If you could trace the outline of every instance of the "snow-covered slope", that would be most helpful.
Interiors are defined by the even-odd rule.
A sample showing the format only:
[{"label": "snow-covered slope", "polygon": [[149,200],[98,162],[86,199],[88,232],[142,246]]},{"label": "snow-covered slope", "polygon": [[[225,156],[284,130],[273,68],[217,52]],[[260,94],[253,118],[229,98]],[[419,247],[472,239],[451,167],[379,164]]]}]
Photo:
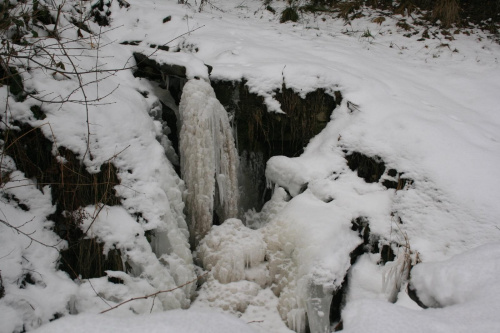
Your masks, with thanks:
[{"label": "snow-covered slope", "polygon": [[[141,52],[157,62],[185,66],[190,96],[203,89],[213,98],[206,80],[245,81],[251,93],[259,94],[270,112],[283,112],[274,95],[284,84],[302,96],[321,87],[329,94],[339,90],[343,97],[325,129],[311,140],[300,157],[275,156],[268,161],[266,175],[275,192],[261,213],[250,212],[241,217],[258,230],[249,230],[237,220],[230,220],[210,232],[196,256],[204,266],[216,267],[196,295],[195,282],[153,298],[136,300],[108,314],[146,313],[181,308],[214,308],[236,315],[261,332],[305,331],[306,313],[313,333],[330,331],[328,315],[332,295],[342,288],[346,274],[350,280],[342,300],[344,327],[347,332],[383,331],[395,332],[408,322],[421,324],[416,332],[439,326],[459,331],[453,323],[472,309],[483,314],[466,316],[468,330],[487,331],[500,326],[494,314],[499,304],[487,295],[485,284],[497,291],[493,276],[498,265],[497,245],[500,240],[500,177],[496,174],[500,161],[500,65],[500,46],[479,31],[458,32],[451,41],[431,26],[431,38],[419,41],[421,32],[406,38],[396,25],[400,17],[388,17],[381,25],[371,21],[377,14],[347,23],[324,14],[302,14],[299,23],[279,24],[279,15],[269,12],[261,2],[223,0],[206,3],[201,11],[195,2],[129,0],[129,8],[117,0],[109,4],[109,28],[87,23],[96,36],[79,39],[70,17],[79,10],[90,11],[90,6],[66,0],[61,18],[62,38],[73,39],[65,47],[73,52],[73,65],[83,72],[95,69],[119,69],[134,65],[133,52]],[[57,268],[58,251],[68,246],[52,231],[54,223],[49,216],[57,210],[48,186],[36,186],[36,181],[16,170],[2,186],[0,237],[0,268],[5,294],[0,300],[0,332],[18,332],[42,326],[55,317],[85,312],[96,313],[130,299],[178,287],[196,278],[184,209],[189,192],[201,179],[186,186],[165,154],[176,155],[160,121],[153,119],[165,102],[154,83],[133,76],[131,69],[74,76],[34,68],[21,73],[27,90],[39,92],[41,98],[58,101],[68,96],[78,103],[41,103],[46,119],[35,119],[29,108],[39,103],[30,96],[23,102],[8,98],[7,86],[0,87],[4,131],[16,121],[39,127],[54,147],[64,147],[80,158],[89,174],[112,161],[120,182],[115,188],[119,206],[84,206],[81,230],[104,244],[104,250],[119,250],[129,272],[108,272],[108,277],[72,280]],[[345,156],[355,152],[385,162],[382,180],[412,180],[401,187],[388,189],[379,182],[367,183],[348,167]],[[396,259],[384,264],[378,251],[359,253],[357,259],[349,255],[364,241],[351,222],[359,217],[368,220],[371,240],[394,250]],[[417,264],[412,272],[412,285],[425,305],[445,308],[423,310],[405,293],[409,263]],[[17,169],[13,160],[3,155],[1,171]],[[62,49],[55,49],[56,58],[71,66]],[[476,279],[466,274],[468,270],[486,272]],[[183,153],[195,150],[184,141]],[[208,137],[206,133],[192,142],[198,144]],[[158,315],[151,318],[153,324],[164,320]],[[271,3],[279,11],[286,3]],[[155,49],[166,43],[170,51]],[[466,289],[481,296],[471,298]],[[206,64],[213,68],[209,76]],[[470,268],[458,269],[464,263]]]}]

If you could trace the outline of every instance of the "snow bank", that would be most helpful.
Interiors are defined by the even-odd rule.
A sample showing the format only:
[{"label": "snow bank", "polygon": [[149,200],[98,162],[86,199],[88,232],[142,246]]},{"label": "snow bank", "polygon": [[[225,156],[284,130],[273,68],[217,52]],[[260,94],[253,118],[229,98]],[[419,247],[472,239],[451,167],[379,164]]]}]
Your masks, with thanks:
[{"label": "snow bank", "polygon": [[179,109],[181,127],[180,134],[181,168],[182,177],[186,184],[186,204],[192,244],[196,246],[212,227],[212,215],[215,209],[221,221],[236,216],[238,211],[238,199],[239,195],[237,174],[238,164],[238,157],[231,129],[226,111],[217,99],[211,85],[203,80],[190,80],[184,86]]},{"label": "snow bank", "polygon": [[116,333],[135,333],[139,332],[158,333],[197,333],[201,332],[212,333],[251,333],[256,332],[249,326],[232,316],[222,314],[214,311],[202,310],[173,310],[149,315],[128,316],[126,317],[120,316],[96,315],[85,314],[66,317],[49,324],[35,331],[38,333],[65,333],[67,332],[80,333],[94,332],[99,333],[103,332]]},{"label": "snow bank", "polygon": [[[500,292],[500,284],[498,277],[500,274],[500,243],[491,243],[479,247],[454,257],[444,262],[433,262],[420,264],[413,268],[411,272],[411,284],[417,290],[417,294],[421,301],[428,306],[433,307],[450,307],[454,305],[489,301],[493,301]],[[500,306],[498,301],[491,305]]]},{"label": "snow bank", "polygon": [[[10,174],[10,180],[3,185],[3,197],[0,201],[0,270],[6,295],[0,299],[0,333],[20,332],[24,329],[29,330],[36,328],[52,319],[55,313],[68,314],[71,295],[75,294],[78,288],[65,273],[58,270],[59,251],[65,247],[66,243],[49,230],[55,225],[45,217],[54,212],[55,208],[52,204],[49,186],[45,186],[42,191],[38,190],[33,182],[26,179],[25,175],[17,170]],[[9,202],[8,197],[16,197],[20,206],[24,204],[23,209]],[[19,232],[8,226],[5,222],[21,231]]]},{"label": "snow bank", "polygon": [[423,332],[489,332],[496,331],[500,324],[498,313],[500,309],[500,302],[497,297],[500,291],[500,284],[497,277],[500,272],[499,261],[500,243],[485,245],[453,257],[448,261],[418,264],[412,271],[412,283],[417,289],[418,296],[427,304],[444,307],[439,309],[414,310],[394,304],[375,300],[359,300],[348,303],[343,313],[344,325],[344,332],[350,333],[359,332],[392,332],[403,331],[412,333]]}]

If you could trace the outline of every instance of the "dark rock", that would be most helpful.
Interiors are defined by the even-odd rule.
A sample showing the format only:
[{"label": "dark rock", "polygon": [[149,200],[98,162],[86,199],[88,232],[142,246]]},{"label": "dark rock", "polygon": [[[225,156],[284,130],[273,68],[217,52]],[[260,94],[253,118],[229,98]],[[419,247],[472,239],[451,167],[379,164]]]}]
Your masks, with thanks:
[{"label": "dark rock", "polygon": [[170,132],[167,136],[171,143],[178,157],[180,153],[179,150],[179,139],[178,135],[179,131],[177,124],[178,120],[174,110],[169,107],[166,104],[162,103],[162,120],[166,122],[170,130]]},{"label": "dark rock", "polygon": [[158,48],[159,50],[168,51],[169,51],[170,47],[169,49],[169,46],[165,45],[159,45]]},{"label": "dark rock", "polygon": [[131,41],[124,41],[120,43],[122,45],[126,45],[137,46],[143,41],[138,40],[135,40]]},{"label": "dark rock", "polygon": [[177,77],[175,76],[170,76],[169,78],[168,89],[170,93],[177,105],[179,105],[181,98],[184,85],[186,83],[186,79]]},{"label": "dark rock", "polygon": [[2,196],[5,199],[10,202],[12,202],[16,203],[19,208],[24,211],[29,211],[30,209],[27,205],[21,202],[15,195],[6,193],[3,193]]},{"label": "dark rock", "polygon": [[104,10],[104,3],[102,0],[95,3],[92,7],[91,14],[95,22],[100,26],[108,26],[110,22],[108,17],[111,13],[107,14]]},{"label": "dark rock", "polygon": [[93,5],[92,3],[91,8],[92,10],[96,9],[100,11],[103,11],[104,9],[104,0],[100,0],[96,1]]},{"label": "dark rock", "polygon": [[21,75],[19,73],[15,67],[6,67],[0,66],[0,84],[4,84],[9,85],[9,91],[16,99],[18,101],[24,100],[23,96],[24,94],[24,87]]},{"label": "dark rock", "polygon": [[407,287],[407,293],[412,300],[418,305],[424,309],[426,309],[428,308],[420,299],[417,294],[416,289],[415,290],[413,286],[410,282]]},{"label": "dark rock", "polygon": [[350,254],[349,253],[351,266],[356,262],[359,257],[365,253],[366,253],[365,249],[365,245],[364,243],[360,243]]},{"label": "dark rock", "polygon": [[65,315],[61,314],[63,313],[58,312],[54,313],[52,318],[48,320],[50,321],[48,322],[51,322],[58,319],[62,318]]},{"label": "dark rock", "polygon": [[300,194],[304,192],[308,189],[308,183],[304,183],[299,190],[298,194],[299,193]]},{"label": "dark rock", "polygon": [[32,112],[36,120],[42,120],[46,118],[46,116],[44,112],[42,111],[41,107],[37,105],[33,105],[30,109]]},{"label": "dark rock", "polygon": [[391,177],[396,177],[398,173],[399,172],[395,169],[389,169],[388,171],[388,175]]},{"label": "dark rock", "polygon": [[38,4],[35,9],[35,3],[33,9],[33,22],[39,21],[45,25],[48,25],[55,24],[55,20],[51,15],[49,10],[47,6],[39,5],[39,1]]},{"label": "dark rock", "polygon": [[121,8],[126,7],[124,8],[129,8],[130,6],[130,5],[127,1],[123,0],[118,0],[119,7]]},{"label": "dark rock", "polygon": [[390,245],[386,244],[384,245],[383,245],[380,253],[381,257],[381,263],[385,265],[387,262],[392,261],[395,259],[395,255]]},{"label": "dark rock", "polygon": [[78,278],[85,279],[106,276],[105,271],[109,270],[116,271],[123,271],[124,269],[120,251],[118,250],[110,250],[107,255],[103,255],[104,245],[95,239],[81,239],[81,240],[69,247],[68,249],[61,251],[61,264],[60,269],[65,271],[74,279]]},{"label": "dark rock", "polygon": [[299,16],[296,9],[292,7],[288,7],[281,13],[280,23],[284,23],[288,21],[297,22],[299,18]]},{"label": "dark rock", "polygon": [[385,170],[385,164],[380,157],[376,156],[372,157],[367,156],[358,152],[353,152],[345,156],[349,167],[353,171],[357,171],[357,175],[362,178],[368,183],[378,182],[383,174]]},{"label": "dark rock", "polygon": [[400,178],[398,182],[397,190],[399,190],[404,189],[407,185],[409,186],[413,184],[415,182],[412,179],[408,178]]},{"label": "dark rock", "polygon": [[409,178],[404,178],[402,177],[404,173],[403,172],[399,173],[396,169],[389,169],[386,176],[383,177],[386,178],[382,181],[382,185],[386,187],[388,189],[396,189],[396,191],[404,189],[408,184],[408,186],[412,184],[413,184],[413,180]]},{"label": "dark rock", "polygon": [[398,182],[391,180],[385,179],[384,181],[383,179],[382,185],[388,189],[397,189],[398,185]]},{"label": "dark rock", "polygon": [[282,110],[286,114],[280,114],[268,111],[264,101],[263,97],[250,93],[245,81],[236,82],[228,81],[212,81],[212,85],[218,99],[228,112],[234,113],[238,135],[238,145],[239,151],[262,152],[266,160],[271,156],[280,155],[291,157],[300,155],[305,145],[326,126],[336,105],[334,97],[327,94],[325,90],[319,89],[306,95],[303,100],[298,93],[283,85],[281,90],[275,92],[275,99],[280,102]]},{"label": "dark rock", "polygon": [[1,270],[0,273],[0,299],[4,297],[5,295],[5,289],[3,283],[2,277],[1,274]]},{"label": "dark rock", "polygon": [[160,71],[164,74],[170,76],[176,76],[180,78],[186,78],[186,69],[184,66],[176,65],[165,64],[161,64],[160,67]]},{"label": "dark rock", "polygon": [[124,284],[124,280],[120,278],[116,277],[112,277],[108,276],[107,278],[108,282],[110,282],[114,284]]},{"label": "dark rock", "polygon": [[334,292],[330,308],[329,318],[331,323],[341,322],[341,311],[345,304],[345,298],[347,290],[348,284],[348,273],[347,273],[342,283],[340,288]]},{"label": "dark rock", "polygon": [[134,72],[134,76],[139,77],[143,77],[157,82],[164,83],[167,76],[169,77],[173,76],[174,77],[186,79],[186,69],[184,66],[176,65],[165,64],[161,64],[143,54],[138,52],[134,52],[133,55],[136,61],[138,69]]},{"label": "dark rock", "polygon": [[378,244],[379,242],[380,236],[371,233],[369,224],[369,220],[365,217],[359,217],[351,220],[351,230],[359,232],[357,233],[363,241],[363,253],[379,253],[379,248]]},{"label": "dark rock", "polygon": [[272,7],[269,5],[267,5],[266,7],[266,11],[267,10],[272,13],[275,14],[276,14],[276,10]]},{"label": "dark rock", "polygon": [[365,245],[369,245],[370,241],[370,233],[369,220],[365,217],[358,217],[358,218],[351,220],[352,227],[350,228],[354,231],[358,231],[360,237],[362,238]]},{"label": "dark rock", "polygon": [[103,246],[95,240],[85,238],[80,226],[85,213],[79,208],[99,204],[111,206],[121,203],[115,192],[115,185],[119,185],[116,169],[112,163],[103,164],[99,173],[90,174],[74,153],[63,147],[58,147],[57,155],[65,160],[65,169],[61,170],[59,161],[53,154],[53,143],[45,137],[40,129],[35,129],[28,125],[19,124],[20,131],[10,131],[5,143],[6,152],[15,162],[18,169],[25,173],[26,177],[36,179],[36,183],[40,188],[46,184],[51,184],[52,203],[56,208],[55,212],[46,218],[54,222],[53,230],[64,240],[68,242],[68,248],[61,252],[61,268],[76,279],[80,274],[83,278],[103,276],[105,270],[121,270],[121,256],[118,251],[111,251],[106,258],[103,254]]},{"label": "dark rock", "polygon": [[340,91],[335,91],[334,93],[335,101],[338,107],[341,103],[343,99],[342,95]]},{"label": "dark rock", "polygon": [[19,289],[25,289],[27,284],[34,285],[36,284],[36,282],[33,278],[31,274],[29,272],[24,275],[19,287],[21,288]]},{"label": "dark rock", "polygon": [[[76,18],[72,17],[71,18],[70,17],[72,25],[73,24],[80,29],[87,32],[87,33],[92,34],[89,27],[83,22],[76,20]],[[81,33],[81,31],[80,30],[79,33],[79,37]]]},{"label": "dark rock", "polygon": [[149,92],[147,91],[138,91],[144,98],[148,98],[149,94]]}]

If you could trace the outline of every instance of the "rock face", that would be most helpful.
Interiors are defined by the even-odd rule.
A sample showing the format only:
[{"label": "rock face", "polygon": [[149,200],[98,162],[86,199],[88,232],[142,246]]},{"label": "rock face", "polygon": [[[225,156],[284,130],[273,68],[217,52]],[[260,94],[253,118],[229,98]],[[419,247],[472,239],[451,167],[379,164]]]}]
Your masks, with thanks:
[{"label": "rock face", "polygon": [[179,105],[183,87],[186,81],[186,69],[184,66],[161,63],[159,63],[145,55],[135,51],[133,54],[136,61],[138,69],[134,72],[134,76],[146,78],[153,81],[159,82],[163,87],[167,88],[177,104]]},{"label": "rock face", "polygon": [[330,119],[331,115],[337,104],[335,98],[322,89],[309,93],[303,98],[295,91],[283,85],[281,90],[275,92],[275,99],[279,102],[284,113],[272,113],[267,110],[263,97],[250,92],[244,81],[237,82],[227,81],[213,81],[212,83],[217,97],[227,111],[234,114],[235,122],[238,132],[238,148],[240,152],[244,151],[261,152],[267,158],[277,155],[283,155],[291,157],[300,155],[308,141],[322,130]]},{"label": "rock face", "polygon": [[385,163],[378,156],[370,157],[362,154],[358,152],[352,152],[346,156],[349,168],[354,171],[358,170],[357,171],[358,176],[364,179],[368,183],[378,182],[381,177],[385,171]]},{"label": "rock face", "polygon": [[[107,256],[103,254],[103,244],[95,239],[83,239],[84,234],[79,227],[83,216],[80,212],[81,207],[100,203],[111,206],[119,204],[119,199],[116,195],[114,186],[119,184],[115,166],[111,163],[103,164],[99,173],[90,174],[78,159],[73,152],[61,146],[57,148],[57,157],[52,154],[54,147],[53,143],[44,136],[40,129],[33,129],[30,125],[22,124],[19,132],[11,131],[6,142],[7,149],[6,153],[13,158],[18,168],[24,172],[27,177],[35,179],[41,184],[51,184],[50,190],[56,210],[49,218],[55,222],[54,231],[69,244],[68,249],[61,251],[61,269],[65,271],[72,277],[92,278],[104,276],[106,270],[124,270],[121,255],[119,250],[110,251]],[[65,163],[64,169],[58,164],[58,159],[63,159]]]},{"label": "rock face", "polygon": [[[268,197],[260,195],[265,192],[266,186],[264,173],[266,161],[272,156],[281,155],[292,157],[300,155],[310,139],[319,133],[327,124],[333,111],[341,100],[341,95],[337,91],[333,97],[322,88],[309,93],[303,98],[296,92],[283,84],[281,90],[275,92],[274,98],[279,102],[284,113],[269,112],[262,97],[250,92],[248,87],[244,81],[211,81],[218,99],[233,118],[233,126],[236,130],[237,145],[241,163],[241,173],[252,176],[252,181],[241,181],[245,195],[255,193],[259,196],[254,198],[248,203],[243,202],[243,211],[255,207],[258,211]],[[249,183],[246,189],[244,183]]]}]

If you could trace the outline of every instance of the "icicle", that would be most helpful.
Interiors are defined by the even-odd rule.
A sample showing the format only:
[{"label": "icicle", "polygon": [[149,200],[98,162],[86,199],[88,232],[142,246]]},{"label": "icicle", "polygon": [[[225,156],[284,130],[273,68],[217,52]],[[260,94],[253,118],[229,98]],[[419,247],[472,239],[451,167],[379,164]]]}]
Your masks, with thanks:
[{"label": "icicle", "polygon": [[[238,158],[230,125],[226,111],[216,98],[213,90],[209,83],[201,80],[190,80],[185,84],[179,108],[181,124],[180,137],[181,171],[187,190],[186,200],[188,224],[190,229],[191,242],[195,247],[211,228],[214,208],[221,220],[237,216],[238,202],[239,197],[237,176]],[[213,197],[217,193],[217,198]]]},{"label": "icicle", "polygon": [[330,332],[330,322],[329,317],[331,302],[333,297],[333,293],[331,291],[325,292],[323,285],[319,285],[311,284],[309,287],[309,297],[306,302],[307,314],[311,333],[326,333]]}]

